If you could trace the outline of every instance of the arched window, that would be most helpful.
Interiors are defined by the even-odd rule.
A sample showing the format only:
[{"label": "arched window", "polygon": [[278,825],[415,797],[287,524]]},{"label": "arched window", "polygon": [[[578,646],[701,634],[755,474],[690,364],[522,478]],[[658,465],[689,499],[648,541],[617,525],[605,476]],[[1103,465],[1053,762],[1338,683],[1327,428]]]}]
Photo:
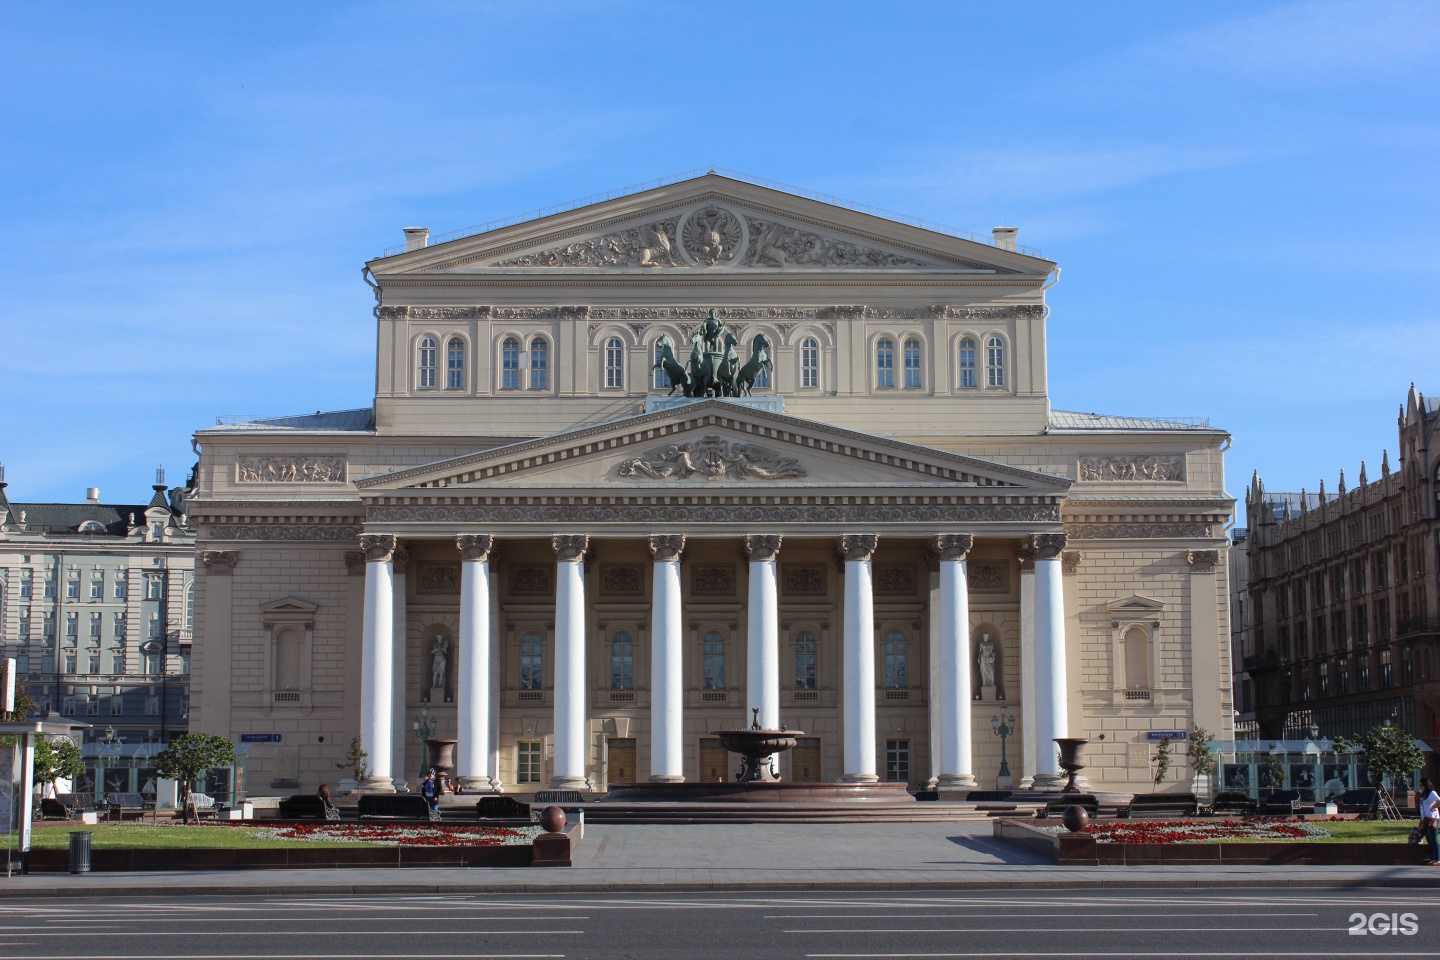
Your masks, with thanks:
[{"label": "arched window", "polygon": [[184,606],[184,630],[193,632],[194,626],[195,592],[195,581],[191,580],[187,586],[185,591]]},{"label": "arched window", "polygon": [[809,631],[800,631],[794,635],[794,663],[795,667],[794,686],[796,690],[817,690],[817,652],[815,635]]},{"label": "arched window", "polygon": [[[769,389],[771,386],[771,371],[769,367],[762,366],[756,376],[753,386],[754,389]],[[752,356],[754,347],[752,341],[751,350]]]},{"label": "arched window", "polygon": [[705,633],[702,642],[702,667],[703,675],[702,690],[726,690],[725,669],[725,642],[722,634],[715,631]]},{"label": "arched window", "polygon": [[422,388],[432,388],[436,387],[437,344],[435,339],[427,336],[420,341],[418,349],[417,368],[417,387]]},{"label": "arched window", "polygon": [[885,688],[890,689],[905,689],[909,688],[908,667],[908,640],[902,631],[893,631],[886,634],[884,641],[885,653]]},{"label": "arched window", "polygon": [[967,336],[959,342],[959,386],[963,388],[972,388],[977,386],[976,373],[976,342]]},{"label": "arched window", "polygon": [[611,677],[610,690],[629,691],[634,689],[634,671],[633,642],[631,636],[627,632],[621,631],[613,635],[610,642],[611,660]]},{"label": "arched window", "polygon": [[465,389],[466,378],[465,361],[465,342],[457,337],[449,341],[447,345],[447,389],[458,390]]},{"label": "arched window", "polygon": [[663,349],[657,341],[654,353],[654,386],[658,389],[669,389],[672,385],[672,381],[661,364],[663,359]]},{"label": "arched window", "polygon": [[520,389],[520,343],[518,339],[511,337],[506,339],[502,342],[501,355],[501,381],[500,386],[502,390],[509,390]]},{"label": "arched window", "polygon": [[548,341],[541,337],[534,337],[530,342],[530,367],[529,388],[533,390],[549,390],[549,358]]},{"label": "arched window", "polygon": [[991,336],[987,342],[987,386],[992,387],[1005,387],[1005,349],[1003,340],[998,336]]},{"label": "arched window", "polygon": [[1123,637],[1125,674],[1124,685],[1126,690],[1151,690],[1150,673],[1150,639],[1146,631],[1138,626],[1127,629]]},{"label": "arched window", "polygon": [[623,344],[619,337],[611,337],[606,342],[604,350],[605,380],[605,387],[613,389],[624,389],[624,349]]},{"label": "arched window", "polygon": [[819,348],[818,341],[812,337],[807,337],[802,341],[801,350],[801,387],[814,388],[819,386]]},{"label": "arched window", "polygon": [[876,344],[876,386],[880,388],[891,388],[895,387],[894,374],[894,342],[888,338],[880,338]]},{"label": "arched window", "polygon": [[917,338],[907,338],[903,345],[904,386],[908,389],[919,389],[922,385],[921,358],[921,345]]},{"label": "arched window", "polygon": [[543,682],[543,649],[540,635],[533,633],[526,633],[520,640],[520,667],[519,690],[541,690]]}]

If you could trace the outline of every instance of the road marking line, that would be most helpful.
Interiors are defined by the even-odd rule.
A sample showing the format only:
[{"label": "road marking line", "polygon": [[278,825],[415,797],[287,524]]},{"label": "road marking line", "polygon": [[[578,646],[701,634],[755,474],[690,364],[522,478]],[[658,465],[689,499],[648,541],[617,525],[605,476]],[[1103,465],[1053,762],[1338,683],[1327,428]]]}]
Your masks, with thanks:
[{"label": "road marking line", "polygon": [[1127,928],[1120,927],[1090,928],[1036,928],[1032,927],[1010,928],[977,927],[955,928],[909,928],[879,929],[859,928],[782,930],[788,934],[928,934],[951,933],[1018,933],[1071,935],[1086,934],[1107,934],[1124,932],[1149,933],[1195,932],[1207,933],[1266,932],[1345,932],[1346,927],[1330,928],[1304,927],[1270,927],[1240,928],[1227,926],[1222,928],[1211,927],[1189,928],[1163,927],[1149,927]]},{"label": "road marking line", "polygon": [[[1157,919],[1182,916],[1213,917],[1215,913],[1205,912],[1151,914],[1147,913],[1027,913],[1021,914],[988,914],[987,918],[1001,919],[1005,918],[1026,919],[1043,917],[1064,918],[1148,918]],[[846,913],[842,914],[810,914],[766,915],[763,919],[851,919],[866,918],[889,919],[972,919],[972,914],[939,915],[933,914],[865,914]],[[1319,913],[1307,912],[1279,913],[1268,912],[1249,914],[1229,914],[1233,916],[1259,918],[1282,917],[1319,917]]]},{"label": "road marking line", "polygon": [[113,931],[109,930],[93,932],[76,930],[27,933],[25,937],[61,937],[84,938],[107,937],[159,937],[166,936],[189,937],[246,937],[275,936],[288,937],[304,935],[335,937],[345,933],[368,937],[379,936],[459,935],[487,936],[496,935],[584,935],[584,930],[443,930],[369,931],[242,930],[232,931]]}]

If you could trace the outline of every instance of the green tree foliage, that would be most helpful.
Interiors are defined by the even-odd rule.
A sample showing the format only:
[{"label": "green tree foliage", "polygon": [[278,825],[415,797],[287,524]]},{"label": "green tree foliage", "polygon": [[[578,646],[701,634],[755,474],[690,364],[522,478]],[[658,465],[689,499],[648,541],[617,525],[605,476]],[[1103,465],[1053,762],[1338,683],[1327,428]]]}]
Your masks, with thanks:
[{"label": "green tree foliage", "polygon": [[1156,770],[1153,780],[1157,791],[1168,773],[1171,763],[1171,740],[1168,736],[1160,740],[1153,760]]},{"label": "green tree foliage", "polygon": [[1285,754],[1278,751],[1278,745],[1271,743],[1269,751],[1258,764],[1259,768],[1267,773],[1271,790],[1280,790],[1284,782],[1286,771]]},{"label": "green tree foliage", "polygon": [[351,740],[348,752],[344,760],[335,766],[340,769],[351,769],[354,780],[359,781],[364,779],[368,774],[368,753],[363,746],[363,741],[361,737],[357,736]]},{"label": "green tree foliage", "polygon": [[1198,725],[1192,725],[1186,749],[1188,762],[1197,775],[1208,776],[1216,770],[1216,759],[1209,749],[1215,738],[1204,728]]},{"label": "green tree foliage", "polygon": [[85,770],[79,747],[66,739],[54,744],[38,736],[35,741],[33,774],[35,782],[41,785],[48,785],[59,779],[74,780],[84,776]]},{"label": "green tree foliage", "polygon": [[229,765],[235,761],[234,745],[226,738],[212,734],[196,732],[177,735],[156,758],[156,766],[160,776],[178,781],[183,792],[182,813],[184,819],[188,824],[191,810],[191,784],[211,768]]},{"label": "green tree foliage", "polygon": [[1380,775],[1392,780],[1398,776],[1408,774],[1424,766],[1424,754],[1410,734],[1398,726],[1388,725],[1379,725],[1372,728],[1354,741],[1337,737],[1334,742],[1337,755],[1344,752],[1363,751],[1365,763],[1372,775]]}]

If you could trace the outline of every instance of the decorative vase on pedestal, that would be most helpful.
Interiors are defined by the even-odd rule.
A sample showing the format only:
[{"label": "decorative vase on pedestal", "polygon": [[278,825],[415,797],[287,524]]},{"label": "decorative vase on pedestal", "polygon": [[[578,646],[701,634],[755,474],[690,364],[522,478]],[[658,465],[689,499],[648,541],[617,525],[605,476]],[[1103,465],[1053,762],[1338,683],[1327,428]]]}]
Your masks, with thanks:
[{"label": "decorative vase on pedestal", "polygon": [[428,765],[436,771],[438,780],[445,784],[453,784],[454,762],[454,749],[459,741],[452,739],[428,739],[424,741],[428,752]]},{"label": "decorative vase on pedestal", "polygon": [[1077,772],[1086,767],[1084,752],[1084,747],[1088,742],[1088,738],[1056,738],[1054,742],[1059,746],[1060,754],[1059,766],[1068,773],[1068,778],[1061,790],[1062,794],[1078,793],[1082,792],[1077,783]]}]

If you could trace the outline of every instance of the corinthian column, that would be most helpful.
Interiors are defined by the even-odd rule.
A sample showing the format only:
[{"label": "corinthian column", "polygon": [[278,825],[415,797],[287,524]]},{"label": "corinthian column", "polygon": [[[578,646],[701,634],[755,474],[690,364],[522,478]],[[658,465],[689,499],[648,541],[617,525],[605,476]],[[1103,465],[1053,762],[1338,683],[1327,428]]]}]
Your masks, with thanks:
[{"label": "corinthian column", "polygon": [[877,535],[849,535],[842,538],[841,549],[844,560],[843,714],[844,720],[844,771],[841,782],[876,782],[875,705],[875,650],[871,558],[878,542]]},{"label": "corinthian column", "polygon": [[648,543],[653,557],[653,599],[651,615],[652,667],[651,690],[651,782],[683,782],[683,677],[682,668],[683,628],[680,559],[685,543],[685,536],[651,536]]},{"label": "corinthian column", "polygon": [[973,775],[972,750],[971,664],[969,646],[969,614],[966,558],[975,541],[972,535],[948,534],[936,537],[935,544],[940,556],[939,672],[935,686],[939,701],[938,758],[939,762],[938,789],[974,788],[977,784]]},{"label": "corinthian column", "polygon": [[583,535],[562,535],[551,538],[557,557],[554,743],[554,764],[551,788],[583,790],[590,786],[586,769],[586,731],[584,585],[583,559],[588,548],[588,537]]},{"label": "corinthian column", "polygon": [[460,623],[457,654],[456,702],[457,706],[457,731],[456,772],[460,782],[467,791],[485,790],[492,782],[489,769],[491,664],[489,557],[493,544],[493,537],[482,535],[459,535],[456,540],[462,560]]},{"label": "corinthian column", "polygon": [[363,745],[369,756],[370,771],[358,789],[370,792],[393,792],[392,763],[393,669],[393,558],[397,542],[392,535],[366,535],[360,539],[366,562],[363,629],[362,633],[362,675],[360,733]]},{"label": "corinthian column", "polygon": [[776,561],[782,538],[771,534],[745,537],[745,550],[749,559],[747,643],[747,714],[759,709],[758,719],[763,728],[774,730],[779,728],[779,635]]},{"label": "corinthian column", "polygon": [[1055,739],[1067,737],[1068,717],[1064,606],[1061,555],[1068,540],[1064,534],[1046,534],[1031,537],[1035,555],[1034,592],[1035,626],[1036,720],[1035,743],[1036,755],[1035,788],[1054,786],[1060,777]]}]

